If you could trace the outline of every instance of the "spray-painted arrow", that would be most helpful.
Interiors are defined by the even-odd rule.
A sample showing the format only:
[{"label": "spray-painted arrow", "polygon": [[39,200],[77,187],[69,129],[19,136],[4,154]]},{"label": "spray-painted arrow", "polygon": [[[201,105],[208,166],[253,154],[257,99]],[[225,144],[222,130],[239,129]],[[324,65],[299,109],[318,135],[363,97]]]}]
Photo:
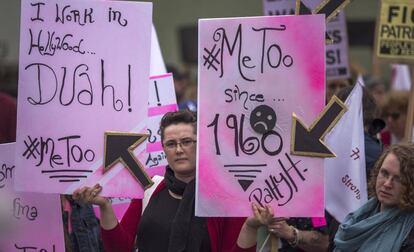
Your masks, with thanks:
[{"label": "spray-painted arrow", "polygon": [[340,99],[335,96],[333,96],[330,101],[312,125],[308,129],[297,117],[295,113],[293,113],[292,123],[291,146],[291,153],[295,155],[320,157],[335,157],[335,154],[323,143],[322,139],[334,126],[346,111],[347,109],[345,104]]},{"label": "spray-painted arrow", "polygon": [[118,132],[105,132],[104,173],[111,169],[117,162],[121,161],[130,172],[145,189],[151,186],[153,182],[148,176],[145,171],[143,166],[140,161],[135,158],[133,151],[138,145],[145,141],[149,134],[124,133]]}]

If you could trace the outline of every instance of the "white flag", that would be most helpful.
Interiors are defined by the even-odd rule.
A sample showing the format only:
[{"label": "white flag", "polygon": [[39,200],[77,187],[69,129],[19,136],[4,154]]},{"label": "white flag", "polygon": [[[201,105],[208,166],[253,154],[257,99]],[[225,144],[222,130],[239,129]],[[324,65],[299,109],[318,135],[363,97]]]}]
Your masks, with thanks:
[{"label": "white flag", "polygon": [[164,61],[162,55],[157,35],[154,25],[152,25],[151,40],[151,49],[150,70],[150,76],[158,75],[166,73],[166,69]]},{"label": "white flag", "polygon": [[340,222],[342,222],[347,214],[357,209],[367,201],[367,189],[365,165],[365,154],[362,107],[362,78],[359,78],[353,89],[349,95],[345,103],[349,109],[325,138],[326,145],[336,154],[336,158],[325,158],[325,190],[326,208],[328,212]]},{"label": "white flag", "polygon": [[392,72],[391,89],[396,90],[410,90],[411,85],[410,70],[410,69],[408,65],[397,64],[393,64],[392,67]]}]

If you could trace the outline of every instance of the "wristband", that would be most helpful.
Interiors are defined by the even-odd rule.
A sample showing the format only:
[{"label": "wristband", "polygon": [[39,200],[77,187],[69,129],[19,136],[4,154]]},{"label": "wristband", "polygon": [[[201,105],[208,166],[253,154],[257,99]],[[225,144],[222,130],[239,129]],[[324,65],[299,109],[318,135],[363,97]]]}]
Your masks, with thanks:
[{"label": "wristband", "polygon": [[290,226],[292,230],[294,235],[293,239],[291,239],[287,240],[290,246],[294,248],[298,246],[299,242],[299,230],[292,226]]}]

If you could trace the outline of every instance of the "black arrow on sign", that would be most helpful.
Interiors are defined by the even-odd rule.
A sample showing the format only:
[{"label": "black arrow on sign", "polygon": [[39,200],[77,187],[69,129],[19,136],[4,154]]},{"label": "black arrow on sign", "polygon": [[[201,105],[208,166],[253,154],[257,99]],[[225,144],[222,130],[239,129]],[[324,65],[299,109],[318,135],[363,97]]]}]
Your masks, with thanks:
[{"label": "black arrow on sign", "polygon": [[[296,5],[295,14],[298,15],[319,14],[325,14],[325,19],[326,23],[330,22],[330,20],[334,17],[344,8],[352,1],[350,0],[326,0],[324,1],[319,5],[313,11],[305,5],[302,1],[303,0],[297,0]],[[333,43],[333,40],[326,32],[325,36],[326,41],[329,45]]]},{"label": "black arrow on sign", "polygon": [[122,162],[143,187],[146,189],[151,186],[153,182],[148,176],[145,171],[143,166],[140,161],[135,158],[133,151],[138,145],[145,141],[149,134],[126,133],[120,132],[105,132],[105,137],[104,141],[105,145],[104,158],[104,173],[111,169],[118,161]]},{"label": "black arrow on sign", "polygon": [[327,24],[333,17],[334,17],[344,8],[352,1],[350,0],[325,0],[318,6],[316,8],[312,13],[315,14],[325,14],[326,18],[325,19]]},{"label": "black arrow on sign", "polygon": [[296,2],[296,6],[295,15],[307,15],[312,14],[312,13],[311,9],[306,6],[303,2],[299,0],[299,1]]},{"label": "black arrow on sign", "polygon": [[291,153],[295,155],[321,157],[335,157],[335,155],[322,141],[323,137],[331,130],[346,111],[347,109],[345,104],[340,99],[335,96],[333,96],[330,101],[312,125],[308,129],[297,117],[295,113],[293,113],[292,120],[291,149]]},{"label": "black arrow on sign", "polygon": [[303,0],[297,0],[296,3],[295,15],[320,14],[325,14],[325,19],[327,24],[333,17],[334,17],[353,0],[325,0],[320,3],[314,10],[312,10],[305,5],[302,1]]}]

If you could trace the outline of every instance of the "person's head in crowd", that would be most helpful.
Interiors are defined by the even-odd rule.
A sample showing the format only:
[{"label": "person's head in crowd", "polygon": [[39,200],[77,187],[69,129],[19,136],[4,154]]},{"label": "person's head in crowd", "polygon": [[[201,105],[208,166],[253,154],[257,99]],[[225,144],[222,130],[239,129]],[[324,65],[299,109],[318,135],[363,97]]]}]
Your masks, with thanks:
[{"label": "person's head in crowd", "polygon": [[393,137],[392,143],[397,143],[403,140],[405,134],[406,120],[409,98],[409,91],[390,91],[387,95],[382,108],[382,114],[385,121],[386,121],[387,127],[391,134],[392,139]]},{"label": "person's head in crowd", "polygon": [[377,162],[371,176],[369,184],[369,191],[371,196],[376,197],[381,204],[381,209],[393,207],[398,207],[405,210],[414,210],[414,144],[410,143],[408,144],[400,144],[392,145],[385,150]]},{"label": "person's head in crowd", "polygon": [[332,96],[338,94],[340,90],[341,90],[346,87],[348,87],[352,85],[352,82],[348,79],[331,79],[333,80],[328,80],[326,83],[326,102],[327,104],[332,97]]},{"label": "person's head in crowd", "polygon": [[195,101],[191,100],[186,100],[178,104],[179,109],[182,110],[189,110],[193,112],[197,112],[197,103]]},{"label": "person's head in crowd", "polygon": [[188,74],[178,70],[175,66],[169,65],[166,66],[167,72],[168,72],[173,74],[174,84],[177,99],[177,103],[178,103],[182,102],[185,98],[186,89],[189,87],[190,83]]},{"label": "person's head in crowd", "polygon": [[[380,110],[376,103],[376,101],[369,91],[364,87],[362,87],[363,93],[362,99],[363,117],[363,121],[364,129],[370,136],[374,136],[382,130],[385,126],[384,120],[379,119],[381,115]],[[352,86],[348,86],[339,91],[336,95],[343,102],[345,102],[349,95],[352,91],[354,87]]]},{"label": "person's head in crowd", "polygon": [[369,92],[374,98],[378,106],[382,106],[384,103],[387,89],[386,88],[385,83],[380,80],[380,79],[370,75],[364,75],[363,77],[365,86]]},{"label": "person's head in crowd", "polygon": [[164,115],[160,123],[161,141],[170,167],[174,172],[176,178],[185,182],[189,182],[195,177],[196,155],[196,124],[197,120],[196,113],[188,110],[181,110],[177,112],[170,112]]},{"label": "person's head in crowd", "polygon": [[5,93],[0,92],[0,144],[14,142],[16,139],[16,132],[17,104],[15,98]]}]

